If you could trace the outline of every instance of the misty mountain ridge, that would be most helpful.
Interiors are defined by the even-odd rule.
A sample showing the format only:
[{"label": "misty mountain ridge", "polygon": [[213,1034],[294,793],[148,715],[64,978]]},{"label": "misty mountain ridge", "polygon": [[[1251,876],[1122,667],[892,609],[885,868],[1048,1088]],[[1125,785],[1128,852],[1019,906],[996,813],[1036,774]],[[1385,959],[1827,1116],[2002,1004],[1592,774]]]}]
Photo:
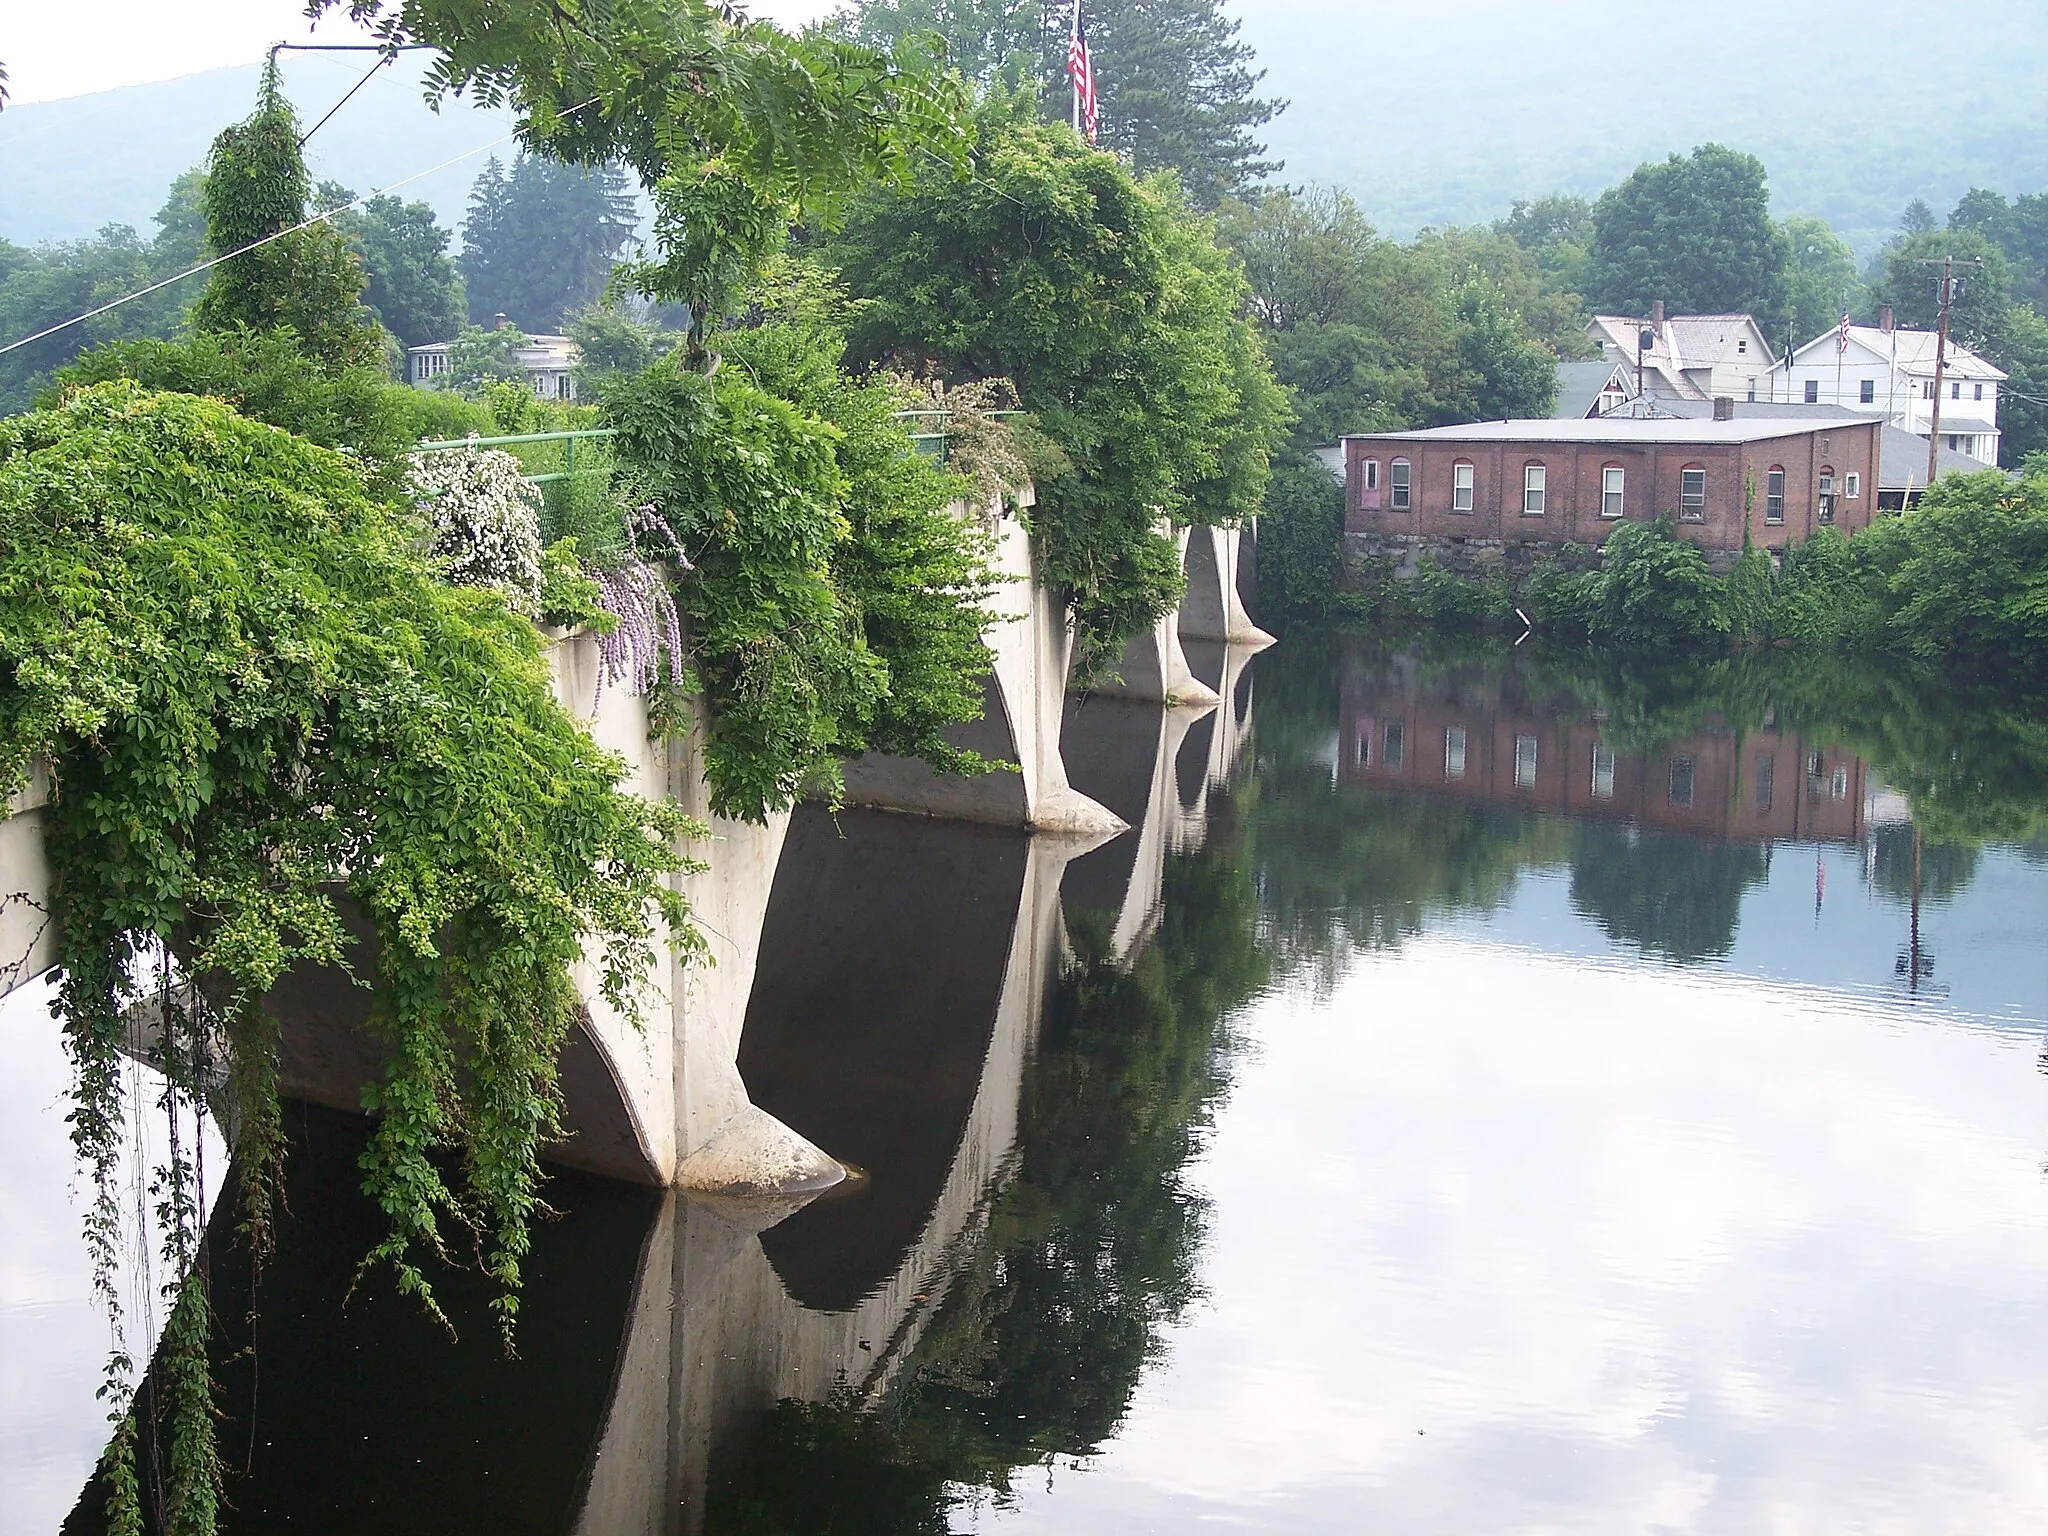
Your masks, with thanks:
[{"label": "misty mountain ridge", "polygon": [[[1322,181],[1348,188],[1382,232],[1403,239],[1425,225],[1488,223],[1517,200],[1560,191],[1596,195],[1642,162],[1715,140],[1759,156],[1769,171],[1776,213],[1822,216],[1865,258],[1895,231],[1901,209],[1919,197],[1943,216],[1972,185],[2014,194],[2048,187],[2048,7],[2035,0],[1978,0],[1966,25],[1946,25],[1919,0],[1724,0],[1712,8],[1633,10],[1602,0],[1438,0],[1424,7],[1409,0],[1270,0],[1238,11],[1268,76],[1260,89],[1291,104],[1264,132],[1289,184]],[[86,237],[111,221],[148,233],[171,179],[202,160],[215,133],[252,109],[260,66],[251,64],[0,112],[0,236],[22,244]],[[403,58],[365,86],[307,145],[313,174],[365,193],[510,133],[512,116],[451,100],[437,114],[423,102],[419,66]],[[366,66],[362,55],[283,55],[286,88],[308,126],[343,96]],[[517,145],[505,142],[401,188],[455,228],[488,152],[510,159]]]}]

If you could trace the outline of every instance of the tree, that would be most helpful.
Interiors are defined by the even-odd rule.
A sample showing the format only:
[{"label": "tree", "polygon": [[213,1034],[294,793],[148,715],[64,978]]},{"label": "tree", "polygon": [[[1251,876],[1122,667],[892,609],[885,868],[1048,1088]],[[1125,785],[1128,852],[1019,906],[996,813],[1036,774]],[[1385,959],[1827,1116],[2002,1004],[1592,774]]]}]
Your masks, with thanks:
[{"label": "tree", "polygon": [[1690,154],[1645,164],[1601,196],[1594,208],[1594,239],[1586,271],[1586,298],[1601,312],[1646,315],[1658,300],[1675,314],[1750,312],[1768,335],[1782,335],[1790,315],[1788,241],[1771,219],[1764,166],[1756,158],[1710,143]]},{"label": "tree", "polygon": [[1973,188],[1958,204],[1947,224],[1951,230],[1973,230],[1997,246],[2013,266],[2015,295],[2039,309],[2048,304],[2048,194],[2030,194],[2009,202],[1996,192]]},{"label": "tree", "polygon": [[1974,349],[1991,349],[2012,301],[2012,269],[2002,253],[1991,241],[1973,230],[1951,231],[1936,229],[1906,236],[1887,249],[1883,274],[1873,286],[1872,303],[1891,306],[1901,327],[1935,330],[1939,317],[1939,260],[1946,256],[1983,264],[1958,270],[1959,287],[1951,317],[1951,336]]},{"label": "tree", "polygon": [[525,331],[557,331],[568,313],[594,302],[602,294],[616,262],[638,227],[638,210],[623,172],[612,166],[593,171],[522,153],[508,172],[494,157],[477,179],[471,195],[460,263],[471,321],[487,326],[500,312]]},{"label": "tree", "polygon": [[[408,203],[387,195],[371,198],[361,209],[337,219],[367,273],[366,305],[405,348],[450,339],[462,325],[465,312],[462,280],[446,253],[452,233],[438,225],[432,206],[420,201]],[[345,191],[335,202],[354,202],[353,195]],[[323,196],[323,206],[335,206]]]},{"label": "tree", "polygon": [[1792,335],[1799,345],[1836,325],[1843,314],[1855,314],[1865,309],[1863,288],[1856,269],[1854,253],[1823,220],[1794,215],[1782,221],[1781,227],[1790,248],[1789,293]]},{"label": "tree", "polygon": [[[1101,144],[1128,156],[1139,173],[1165,169],[1178,173],[1194,206],[1210,210],[1227,197],[1244,195],[1281,165],[1261,158],[1266,147],[1253,136],[1286,105],[1252,95],[1265,73],[1254,68],[1255,52],[1238,38],[1239,22],[1226,16],[1220,0],[1090,0],[1085,13],[1089,43],[1097,64]],[[1065,121],[1071,97],[1067,65],[1071,3],[1018,4],[1016,0],[858,0],[840,19],[852,36],[887,46],[924,31],[943,38],[948,56],[969,78],[994,86],[1038,77],[1046,116]]]},{"label": "tree", "polygon": [[856,359],[931,362],[950,380],[1007,377],[1072,467],[1040,479],[1035,519],[1043,574],[1075,611],[1081,674],[1114,662],[1128,636],[1144,629],[1178,600],[1177,552],[1153,531],[1156,520],[1229,521],[1256,512],[1285,404],[1241,310],[1246,290],[1205,222],[1188,210],[1171,180],[1138,181],[1117,157],[1086,146],[1064,126],[1031,122],[1028,100],[993,100],[977,114],[976,175],[964,181],[935,165],[921,172],[905,194],[874,194],[854,206],[844,234],[829,250],[864,309],[851,328]]},{"label": "tree", "polygon": [[1453,297],[1453,311],[1459,327],[1459,357],[1470,380],[1469,417],[1483,420],[1546,418],[1554,407],[1557,378],[1554,355],[1528,336],[1518,317],[1506,311],[1483,283],[1473,280],[1464,284]]},{"label": "tree", "polygon": [[915,33],[933,33],[944,41],[946,62],[975,83],[1015,88],[1041,76],[1047,54],[1048,28],[1045,7],[1036,0],[859,0],[835,14],[830,24],[858,42],[886,51]]},{"label": "tree", "polygon": [[360,300],[367,278],[344,237],[327,222],[297,229],[306,218],[310,184],[300,148],[297,119],[280,89],[274,56],[263,75],[255,114],[222,132],[212,145],[202,199],[210,248],[231,255],[213,269],[194,315],[200,329],[219,332],[241,328],[260,333],[289,326],[310,358],[330,369],[382,360],[383,336]]},{"label": "tree", "polygon": [[1584,292],[1585,271],[1594,237],[1593,203],[1577,195],[1556,194],[1533,200],[1516,199],[1508,216],[1495,221],[1492,232],[1512,240],[1534,258],[1548,290],[1576,294]]}]

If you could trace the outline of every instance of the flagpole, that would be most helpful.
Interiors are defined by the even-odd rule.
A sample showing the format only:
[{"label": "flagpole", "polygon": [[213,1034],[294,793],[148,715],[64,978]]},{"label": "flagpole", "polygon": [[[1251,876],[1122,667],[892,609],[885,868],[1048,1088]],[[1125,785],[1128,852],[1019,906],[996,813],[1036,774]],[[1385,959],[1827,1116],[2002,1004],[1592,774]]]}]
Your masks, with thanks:
[{"label": "flagpole", "polygon": [[[1070,80],[1072,104],[1072,126],[1077,135],[1081,130],[1081,102],[1078,79],[1074,78],[1070,68]],[[1075,0],[1070,27],[1070,59],[1074,44],[1078,41],[1080,33],[1080,20],[1081,0]]]}]

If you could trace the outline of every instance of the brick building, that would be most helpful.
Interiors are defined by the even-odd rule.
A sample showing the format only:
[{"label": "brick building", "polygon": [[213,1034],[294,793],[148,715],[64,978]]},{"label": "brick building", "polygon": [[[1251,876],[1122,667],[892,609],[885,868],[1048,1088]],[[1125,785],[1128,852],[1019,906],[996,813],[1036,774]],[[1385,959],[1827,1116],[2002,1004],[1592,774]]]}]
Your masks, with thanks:
[{"label": "brick building", "polygon": [[1869,524],[1877,506],[1881,423],[1866,419],[1824,421],[1720,417],[1710,420],[1613,418],[1504,421],[1344,438],[1347,533],[1423,542],[1601,543],[1615,523],[1671,517],[1679,535],[1710,552],[1733,553],[1744,546],[1744,527],[1758,547],[1781,548],[1830,523],[1850,534]]},{"label": "brick building", "polygon": [[1525,698],[1482,687],[1419,691],[1382,678],[1349,683],[1341,704],[1338,774],[1342,780],[1442,799],[1537,810],[1724,839],[1855,842],[1863,836],[1868,775],[1865,762],[1836,746],[1781,730],[1770,720],[1756,730],[1705,729],[1645,756],[1613,745],[1598,718],[1544,708]]}]

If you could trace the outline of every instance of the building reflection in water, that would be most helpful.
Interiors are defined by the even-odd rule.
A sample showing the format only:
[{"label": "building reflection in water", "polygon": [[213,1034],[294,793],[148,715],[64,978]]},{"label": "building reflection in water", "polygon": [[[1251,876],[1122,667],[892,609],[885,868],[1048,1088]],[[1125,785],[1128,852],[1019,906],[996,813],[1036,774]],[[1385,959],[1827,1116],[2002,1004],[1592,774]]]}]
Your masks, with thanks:
[{"label": "building reflection in water", "polygon": [[1598,712],[1535,696],[1514,671],[1473,668],[1433,671],[1426,684],[1412,662],[1361,667],[1345,678],[1336,774],[1340,781],[1452,800],[1560,813],[1581,820],[1628,822],[1649,829],[1749,841],[1862,842],[1870,780],[1863,760],[1828,742],[1779,728],[1774,711],[1750,729],[1713,717],[1701,729],[1643,752],[1629,749]]}]

